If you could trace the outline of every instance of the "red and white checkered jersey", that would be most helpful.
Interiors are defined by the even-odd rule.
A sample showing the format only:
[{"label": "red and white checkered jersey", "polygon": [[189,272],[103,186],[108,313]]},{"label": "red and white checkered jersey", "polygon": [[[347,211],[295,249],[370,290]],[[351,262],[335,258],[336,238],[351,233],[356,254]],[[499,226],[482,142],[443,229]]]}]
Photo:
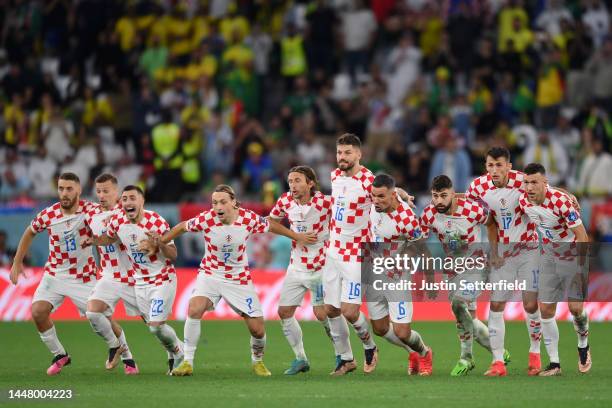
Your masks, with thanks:
[{"label": "red and white checkered jersey", "polygon": [[334,170],[331,175],[333,204],[330,228],[330,237],[328,243],[327,256],[347,262],[362,262],[360,247],[362,243],[367,242],[370,230],[370,212],[372,204],[371,192],[374,175],[366,168],[362,166],[358,173],[351,177],[344,176],[340,169]]},{"label": "red and white checkered jersey", "polygon": [[43,210],[32,220],[30,228],[35,234],[47,230],[49,239],[49,255],[43,271],[59,278],[71,278],[83,282],[88,282],[96,279],[96,266],[91,247],[83,248],[82,244],[85,239],[91,236],[91,230],[85,222],[86,214],[95,208],[91,202],[80,200],[77,211],[73,214],[67,215],[63,213],[59,202]]},{"label": "red and white checkered jersey", "polygon": [[293,240],[290,262],[296,270],[303,272],[315,272],[320,270],[323,266],[325,262],[325,243],[329,238],[329,225],[333,200],[331,196],[327,196],[317,191],[311,199],[309,203],[303,205],[297,202],[290,193],[284,193],[277,201],[270,213],[270,217],[278,219],[288,218],[292,230],[299,233],[312,232],[317,233],[317,242],[309,245],[299,245]]},{"label": "red and white checkered jersey", "polygon": [[270,225],[267,219],[249,210],[239,208],[237,220],[232,225],[226,225],[221,222],[213,210],[207,210],[185,222],[187,231],[196,232],[203,232],[206,245],[206,252],[200,264],[199,271],[209,275],[214,275],[245,286],[251,279],[246,250],[246,244],[248,239],[252,234],[269,232]]},{"label": "red and white checkered jersey", "polygon": [[153,285],[158,286],[163,284],[166,281],[172,281],[175,277],[175,269],[170,259],[166,258],[160,251],[153,255],[149,256],[144,252],[138,250],[140,241],[148,239],[146,232],[151,232],[159,234],[161,236],[170,230],[169,225],[165,219],[155,212],[145,210],[140,223],[132,223],[127,217],[124,211],[120,211],[112,217],[106,228],[106,234],[111,238],[117,238],[126,248],[126,252],[130,259],[136,286]]},{"label": "red and white checkered jersey", "polygon": [[[443,214],[438,212],[433,204],[430,204],[424,209],[420,218],[421,229],[424,237],[428,237],[430,232],[437,234],[439,240],[447,253],[456,252],[457,250],[466,249],[473,256],[477,253],[482,251],[481,247],[471,244],[477,244],[482,242],[481,233],[481,225],[486,223],[488,218],[488,214],[484,206],[477,202],[460,198],[457,198],[457,209],[451,214]],[[468,245],[473,247],[468,249]]]},{"label": "red and white checkered jersey", "polygon": [[[117,243],[106,246],[102,246],[96,247],[100,256],[100,268],[102,277],[109,277],[118,282],[132,286],[136,283],[133,274],[132,263],[127,253],[125,245],[120,240]],[[94,236],[98,237],[106,234],[107,226],[111,218],[115,215],[121,215],[123,209],[118,205],[111,210],[105,211],[102,206],[98,205],[93,211],[87,214],[86,222],[89,226]]]},{"label": "red and white checkered jersey", "polygon": [[529,201],[527,195],[523,194],[520,199],[520,205],[523,210],[537,226],[542,238],[545,251],[551,248],[555,254],[563,259],[571,259],[575,253],[575,249],[568,245],[555,245],[555,243],[572,243],[576,241],[576,237],[572,229],[582,224],[581,216],[572,203],[569,197],[562,192],[547,187],[547,189],[543,203],[541,205],[533,204]]},{"label": "red and white checkered jersey", "polygon": [[506,187],[500,189],[494,185],[491,176],[487,174],[476,178],[470,185],[466,193],[466,198],[476,202],[484,202],[498,226],[498,243],[503,244],[513,244],[503,253],[504,257],[517,255],[526,243],[532,243],[538,241],[535,225],[520,207],[519,200],[524,191],[524,173],[511,169],[508,174],[508,182]]},{"label": "red and white checkered jersey", "polygon": [[371,209],[371,232],[370,239],[374,242],[399,242],[408,240],[410,241],[420,239],[422,235],[419,220],[411,209],[408,204],[400,202],[396,209],[390,212],[376,212],[374,205]]}]

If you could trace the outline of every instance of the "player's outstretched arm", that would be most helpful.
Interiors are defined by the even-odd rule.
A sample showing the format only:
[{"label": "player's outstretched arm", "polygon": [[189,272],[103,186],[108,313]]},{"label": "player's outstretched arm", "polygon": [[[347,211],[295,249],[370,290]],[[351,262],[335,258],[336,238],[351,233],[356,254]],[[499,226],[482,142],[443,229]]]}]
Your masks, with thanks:
[{"label": "player's outstretched arm", "polygon": [[415,208],[414,200],[414,196],[409,195],[405,190],[399,187],[396,187],[395,191],[401,199],[407,203],[411,208]]},{"label": "player's outstretched arm", "polygon": [[36,234],[33,231],[29,225],[24,232],[20,240],[14,259],[10,274],[10,279],[12,283],[16,285],[18,281],[19,275],[23,274],[23,260],[29,249]]},{"label": "player's outstretched arm", "polygon": [[187,232],[187,225],[185,221],[183,221],[175,226],[169,231],[163,235],[160,239],[160,243],[165,244],[166,244],[172,241],[184,233]]},{"label": "player's outstretched arm", "polygon": [[103,234],[103,235],[95,237],[89,237],[82,241],[82,247],[85,248],[89,246],[107,246],[112,244],[116,242],[118,238],[112,238],[105,234]]},{"label": "player's outstretched arm", "polygon": [[277,221],[276,221],[271,217],[267,217],[268,221],[270,224],[270,232],[281,235],[285,236],[293,240],[302,245],[306,245],[313,244],[317,242],[317,236],[315,232],[302,233],[298,233],[291,230],[285,227]]}]

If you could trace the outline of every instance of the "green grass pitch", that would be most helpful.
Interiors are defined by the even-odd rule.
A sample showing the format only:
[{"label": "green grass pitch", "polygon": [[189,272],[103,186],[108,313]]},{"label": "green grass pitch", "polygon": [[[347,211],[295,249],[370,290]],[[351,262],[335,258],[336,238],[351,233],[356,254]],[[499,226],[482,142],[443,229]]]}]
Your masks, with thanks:
[{"label": "green grass pitch", "polygon": [[[612,323],[592,323],[590,332],[594,366],[589,374],[581,375],[577,370],[576,336],[570,323],[560,323],[560,355],[564,372],[562,377],[534,378],[526,377],[528,342],[524,323],[507,323],[506,343],[512,355],[508,378],[486,378],[482,376],[490,361],[488,353],[475,344],[476,369],[467,377],[453,379],[448,375],[458,356],[459,346],[453,322],[415,322],[414,326],[434,351],[434,374],[431,378],[410,377],[406,376],[407,354],[379,337],[380,361],[376,372],[368,377],[361,370],[363,359],[362,347],[353,332],[351,336],[360,371],[341,378],[330,378],[328,374],[333,366],[333,349],[319,324],[311,322],[302,323],[306,350],[313,369],[308,373],[289,378],[281,374],[294,357],[277,322],[266,322],[268,344],[265,357],[266,364],[273,374],[271,378],[256,378],[250,371],[249,337],[243,322],[204,322],[197,355],[194,376],[183,378],[165,377],[166,353],[140,322],[122,322],[129,342],[142,374],[126,378],[120,366],[108,373],[103,366],[107,351],[102,340],[94,334],[87,322],[63,322],[57,324],[58,334],[74,360],[59,376],[51,378],[44,373],[52,358],[39,339],[32,323],[0,323],[0,388],[3,396],[0,406],[83,407],[227,407],[238,406],[261,407],[314,407],[399,406],[420,408],[443,407],[496,407],[505,406],[536,407],[611,407],[612,400]],[[6,401],[6,389],[73,389],[75,395],[71,401]],[[182,322],[171,322],[181,338],[183,330]],[[546,360],[543,344],[542,359]]]}]

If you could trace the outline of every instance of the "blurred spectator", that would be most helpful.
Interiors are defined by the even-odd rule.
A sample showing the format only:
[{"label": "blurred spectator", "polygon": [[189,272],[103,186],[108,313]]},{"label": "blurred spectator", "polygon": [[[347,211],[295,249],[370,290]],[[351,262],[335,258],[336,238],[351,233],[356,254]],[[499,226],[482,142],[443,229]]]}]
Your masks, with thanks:
[{"label": "blurred spectator", "polygon": [[255,142],[248,144],[247,151],[248,155],[242,167],[242,179],[244,191],[253,193],[254,192],[262,191],[263,184],[273,176],[273,165],[268,154],[264,152],[264,148],[260,143]]},{"label": "blurred spectator", "polygon": [[562,186],[566,185],[569,167],[569,159],[566,150],[560,141],[552,137],[550,133],[546,130],[542,130],[537,133],[537,138],[531,138],[528,143],[523,156],[523,165],[534,162],[542,164],[546,170],[546,175],[550,184],[556,186],[560,185]]},{"label": "blurred spectator", "polygon": [[304,45],[304,40],[302,35],[297,30],[296,26],[292,23],[290,23],[287,28],[286,34],[282,38],[280,43],[281,51],[281,75],[285,78],[286,90],[291,89],[293,79],[305,74],[308,68],[307,63]]},{"label": "blurred spectator", "polygon": [[606,38],[599,51],[598,50],[588,62],[585,68],[587,72],[593,79],[593,96],[601,108],[605,109],[612,114],[612,34]]},{"label": "blurred spectator", "polygon": [[609,34],[610,22],[610,16],[605,4],[602,0],[585,0],[584,2],[586,10],[582,16],[582,20],[587,28],[590,35],[594,42],[596,48],[599,48],[605,36]]},{"label": "blurred spectator", "polygon": [[344,56],[344,63],[354,83],[357,74],[366,72],[369,64],[369,50],[374,42],[377,24],[374,14],[370,9],[366,8],[363,0],[356,0],[350,8],[342,16],[342,36]]},{"label": "blurred spectator", "polygon": [[612,177],[609,176],[612,174],[612,155],[603,150],[603,144],[601,138],[594,138],[591,143],[591,150],[584,160],[579,170],[579,179],[576,189],[579,193],[589,197],[610,197],[612,194]]},{"label": "blurred spectator", "polygon": [[429,174],[429,184],[437,176],[443,174],[447,175],[453,182],[454,188],[458,191],[465,191],[470,183],[472,174],[471,163],[469,156],[465,149],[460,147],[456,138],[450,137],[444,140],[444,145],[434,153]]},{"label": "blurred spectator", "polygon": [[398,107],[405,97],[407,92],[419,75],[420,69],[419,65],[421,60],[422,54],[420,50],[414,46],[413,37],[406,33],[400,40],[398,45],[391,51],[386,65],[388,70],[388,96],[387,101],[392,108]]},{"label": "blurred spectator", "polygon": [[20,195],[26,192],[30,187],[31,182],[27,174],[27,168],[23,163],[19,162],[17,152],[15,149],[7,149],[5,157],[5,162],[0,165],[0,199],[6,200]]},{"label": "blurred spectator", "polygon": [[28,176],[32,184],[32,196],[38,199],[42,199],[53,196],[56,192],[55,179],[57,172],[57,162],[53,158],[48,156],[45,146],[42,146],[38,148],[36,156],[31,160],[28,170]]},{"label": "blurred spectator", "polygon": [[58,106],[54,106],[49,119],[48,122],[43,124],[41,129],[43,142],[49,157],[60,163],[64,161],[67,157],[73,154],[73,150],[69,143],[75,134],[75,130],[72,122],[64,118]]},{"label": "blurred spectator", "polygon": [[161,121],[152,129],[152,144],[155,155],[154,161],[154,165],[156,173],[155,186],[151,199],[161,202],[168,202],[175,201],[180,194],[182,189],[182,179],[181,170],[183,163],[183,158],[180,145],[180,127],[172,121],[172,116],[170,110],[163,110],[161,116]]}]

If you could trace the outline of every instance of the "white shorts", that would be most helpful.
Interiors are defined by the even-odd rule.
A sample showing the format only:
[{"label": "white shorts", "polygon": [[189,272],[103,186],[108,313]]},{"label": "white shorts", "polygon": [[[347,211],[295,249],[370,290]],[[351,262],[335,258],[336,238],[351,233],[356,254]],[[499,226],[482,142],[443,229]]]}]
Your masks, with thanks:
[{"label": "white shorts", "polygon": [[99,300],[107,304],[109,308],[105,313],[106,315],[111,316],[114,312],[116,306],[119,300],[123,300],[124,305],[127,315],[134,316],[141,316],[136,299],[135,287],[117,281],[111,278],[102,277],[96,284],[88,300]]},{"label": "white shorts", "polygon": [[323,276],[323,283],[324,303],[335,307],[340,308],[341,303],[362,304],[361,271],[362,264],[359,262],[346,262],[327,256],[322,272]]},{"label": "white shorts", "polygon": [[259,299],[251,280],[245,285],[244,285],[210,275],[199,272],[197,276],[195,287],[192,293],[192,297],[202,296],[208,298],[214,304],[208,309],[213,310],[216,306],[222,297],[234,311],[241,316],[245,315],[249,317],[264,317]]},{"label": "white shorts", "polygon": [[160,285],[134,286],[135,290],[136,302],[139,314],[143,316],[147,322],[163,322],[167,320],[172,311],[176,290],[177,283],[176,278],[171,281],[165,281]]},{"label": "white shorts", "polygon": [[279,306],[300,306],[307,291],[309,290],[311,295],[311,302],[312,306],[319,306],[323,305],[323,292],[322,271],[312,272],[305,272],[297,271],[293,265],[289,265],[280,293]]},{"label": "white shorts", "polygon": [[[516,256],[504,258],[504,263],[501,268],[497,269],[492,268],[490,274],[490,283],[497,283],[504,280],[510,282],[518,281],[526,283],[526,292],[538,293],[538,289],[540,258],[539,249],[530,250],[524,249]],[[503,290],[496,290],[491,292],[491,301],[503,302],[513,299],[513,291]]]},{"label": "white shorts", "polygon": [[567,301],[569,300],[580,301],[584,300],[586,293],[586,277],[584,272],[584,268],[578,265],[578,259],[572,260],[562,260],[549,256],[542,256],[539,276],[540,278],[539,286],[540,290],[538,296],[539,301],[546,303],[554,303]]},{"label": "white shorts", "polygon": [[77,308],[81,316],[85,316],[88,298],[95,286],[96,281],[92,280],[88,282],[79,282],[70,278],[58,278],[45,273],[42,278],[36,290],[32,299],[32,303],[39,301],[46,301],[52,305],[52,312],[56,310],[63,302],[65,297],[70,298],[73,303]]},{"label": "white shorts", "polygon": [[387,298],[372,302],[368,301],[367,304],[369,316],[371,320],[379,320],[389,316],[392,323],[403,324],[412,323],[413,307],[412,301],[387,301]]}]

